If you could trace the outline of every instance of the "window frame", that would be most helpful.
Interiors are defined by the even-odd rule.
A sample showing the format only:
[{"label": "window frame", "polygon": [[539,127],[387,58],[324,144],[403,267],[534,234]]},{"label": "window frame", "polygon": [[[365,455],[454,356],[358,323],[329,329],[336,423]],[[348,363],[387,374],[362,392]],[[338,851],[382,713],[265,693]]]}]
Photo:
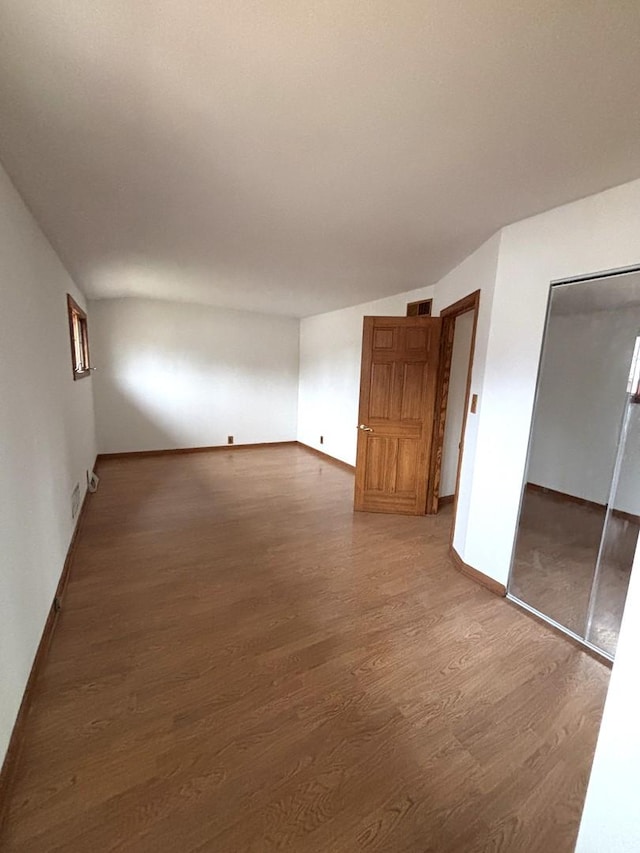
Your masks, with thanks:
[{"label": "window frame", "polygon": [[90,376],[91,372],[87,314],[76,302],[71,295],[67,293],[67,303],[70,339],[72,369],[74,381]]},{"label": "window frame", "polygon": [[[410,317],[425,316],[432,316],[433,299],[430,298],[407,303],[406,312],[406,316]],[[424,311],[421,311],[421,307],[427,305],[428,310]]]}]

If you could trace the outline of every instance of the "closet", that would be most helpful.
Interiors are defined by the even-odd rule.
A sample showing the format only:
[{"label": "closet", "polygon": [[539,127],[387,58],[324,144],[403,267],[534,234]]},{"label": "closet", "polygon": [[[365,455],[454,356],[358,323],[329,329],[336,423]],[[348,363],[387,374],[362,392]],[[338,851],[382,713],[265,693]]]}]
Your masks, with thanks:
[{"label": "closet", "polygon": [[519,519],[507,596],[611,660],[614,656],[640,525],[640,272],[625,272],[554,284],[551,288]]}]

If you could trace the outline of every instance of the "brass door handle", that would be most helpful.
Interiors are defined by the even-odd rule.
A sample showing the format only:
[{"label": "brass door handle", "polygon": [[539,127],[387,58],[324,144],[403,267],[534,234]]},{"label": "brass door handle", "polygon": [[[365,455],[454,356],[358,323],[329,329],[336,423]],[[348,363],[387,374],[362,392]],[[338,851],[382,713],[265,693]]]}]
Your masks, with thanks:
[{"label": "brass door handle", "polygon": [[364,424],[360,424],[358,427],[360,430],[368,432],[372,432],[374,431],[373,428],[369,427]]}]

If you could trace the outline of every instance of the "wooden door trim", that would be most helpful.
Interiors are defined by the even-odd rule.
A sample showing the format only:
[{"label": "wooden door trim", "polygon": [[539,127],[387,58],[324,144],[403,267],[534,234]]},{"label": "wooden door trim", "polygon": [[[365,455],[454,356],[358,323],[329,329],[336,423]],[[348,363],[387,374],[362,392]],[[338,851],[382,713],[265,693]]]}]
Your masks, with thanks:
[{"label": "wooden door trim", "polygon": [[441,311],[439,316],[444,319],[445,317],[454,318],[471,310],[477,309],[480,300],[481,290],[478,289],[443,309]]},{"label": "wooden door trim", "polygon": [[478,289],[443,309],[440,313],[442,323],[440,360],[437,380],[435,416],[433,434],[434,445],[431,454],[426,514],[435,514],[438,510],[443,447],[455,326],[455,318],[471,311],[475,311],[472,331],[461,434],[460,449],[458,456],[451,537],[452,543],[456,519],[462,456],[464,448],[463,444],[468,414],[481,290]]}]

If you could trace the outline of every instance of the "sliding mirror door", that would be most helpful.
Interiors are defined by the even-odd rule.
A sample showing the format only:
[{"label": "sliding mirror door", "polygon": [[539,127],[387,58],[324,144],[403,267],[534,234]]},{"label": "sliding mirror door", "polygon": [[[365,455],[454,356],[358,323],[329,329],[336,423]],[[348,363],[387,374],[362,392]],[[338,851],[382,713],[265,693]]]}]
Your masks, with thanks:
[{"label": "sliding mirror door", "polygon": [[587,617],[586,640],[612,657],[615,653],[630,574],[638,538],[640,509],[638,495],[640,491],[640,399],[639,392],[640,352],[640,332],[629,377],[629,392],[621,432],[612,486],[609,498],[605,523]]},{"label": "sliding mirror door", "polygon": [[639,527],[640,505],[640,273],[628,273],[591,280],[552,286],[521,509],[508,591],[510,597],[612,658],[614,654]]}]

